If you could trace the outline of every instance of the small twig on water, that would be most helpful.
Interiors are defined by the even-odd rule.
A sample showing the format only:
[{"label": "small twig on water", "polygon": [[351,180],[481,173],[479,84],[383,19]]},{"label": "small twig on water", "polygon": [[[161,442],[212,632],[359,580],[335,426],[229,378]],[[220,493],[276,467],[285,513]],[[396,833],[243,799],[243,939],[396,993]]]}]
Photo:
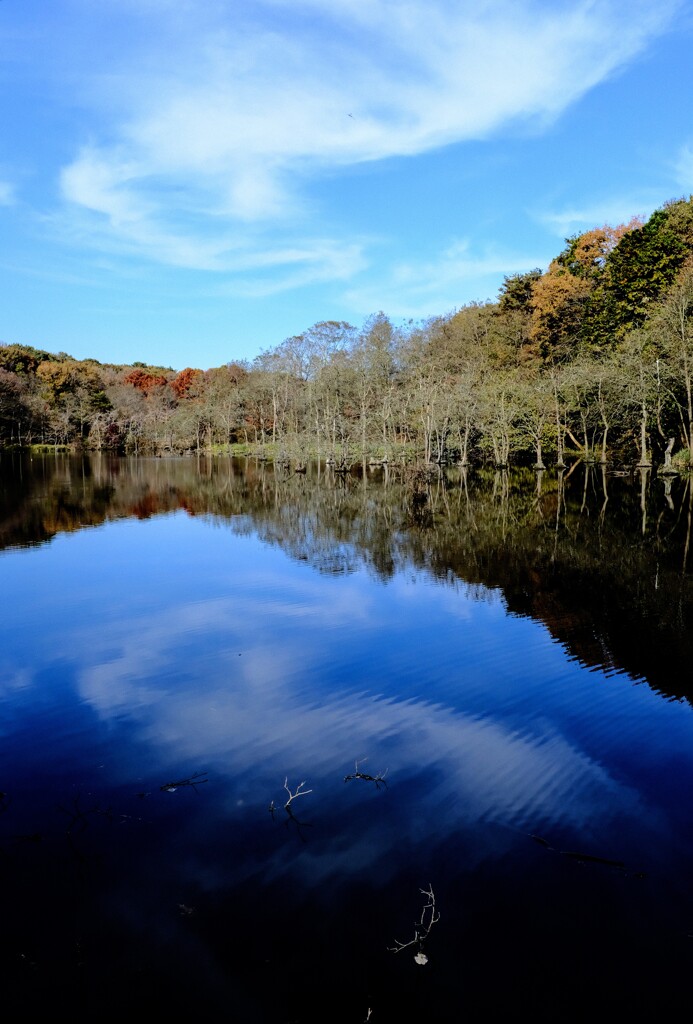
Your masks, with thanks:
[{"label": "small twig on water", "polygon": [[423,950],[424,942],[428,937],[433,926],[441,918],[436,909],[435,897],[430,882],[428,889],[419,891],[428,898],[422,909],[420,918],[415,927],[414,938],[408,942],[404,943],[397,940],[395,947],[389,947],[390,951],[397,953],[413,946],[418,946],[418,951],[413,959],[420,965],[427,963],[428,959]]},{"label": "small twig on water", "polygon": [[[311,823],[299,821],[295,816],[292,805],[293,801],[302,796],[313,792],[312,789],[305,789],[306,782],[303,781],[292,791],[288,783],[288,777],[285,777],[284,788],[289,796],[283,805],[287,816],[285,824],[288,828],[291,822],[295,826],[300,838],[302,842],[306,842],[302,830],[304,828],[312,827]],[[274,800],[271,800],[268,809],[271,816],[274,819],[276,809]]]},{"label": "small twig on water", "polygon": [[168,782],[160,786],[160,791],[170,792],[174,792],[179,788],[190,786],[197,792],[197,786],[210,781],[206,778],[202,778],[209,773],[205,770],[196,773],[190,777],[180,780]]},{"label": "small twig on water", "polygon": [[301,782],[292,794],[291,790],[288,785],[288,777],[286,777],[284,784],[285,789],[290,796],[284,805],[284,809],[288,811],[293,800],[299,797],[314,792],[311,790],[305,790],[302,788],[306,785],[305,781]]},{"label": "small twig on water", "polygon": [[354,772],[344,777],[344,783],[354,779],[360,779],[365,781],[374,782],[377,788],[386,787],[387,783],[385,777],[387,770],[379,772],[375,775],[371,775],[360,771],[359,766],[365,759],[361,761],[355,761],[355,768]]},{"label": "small twig on water", "polygon": [[81,794],[78,794],[73,801],[74,810],[70,810],[62,805],[57,808],[71,819],[66,830],[68,836],[79,825],[79,831],[84,832],[88,826],[89,822],[89,817],[93,815],[100,815],[106,818],[112,822],[114,817],[111,807],[103,810],[97,805],[83,811],[80,805]]}]

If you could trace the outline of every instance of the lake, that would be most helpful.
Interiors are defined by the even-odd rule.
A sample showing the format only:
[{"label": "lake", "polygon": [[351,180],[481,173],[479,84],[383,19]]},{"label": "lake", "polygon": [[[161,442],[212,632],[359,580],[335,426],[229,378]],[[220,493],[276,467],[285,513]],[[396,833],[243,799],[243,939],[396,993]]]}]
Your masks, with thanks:
[{"label": "lake", "polygon": [[2,985],[5,1007],[86,1020],[146,1010],[177,1019],[268,1023],[505,1020],[512,1014],[554,1021],[648,1012],[674,1020],[690,1007],[693,954],[693,588],[690,568],[691,490],[688,481],[642,474],[615,476],[577,464],[564,473],[356,469],[345,476],[318,465],[299,475],[255,460],[30,457],[0,456],[0,730],[0,860],[3,880]]}]

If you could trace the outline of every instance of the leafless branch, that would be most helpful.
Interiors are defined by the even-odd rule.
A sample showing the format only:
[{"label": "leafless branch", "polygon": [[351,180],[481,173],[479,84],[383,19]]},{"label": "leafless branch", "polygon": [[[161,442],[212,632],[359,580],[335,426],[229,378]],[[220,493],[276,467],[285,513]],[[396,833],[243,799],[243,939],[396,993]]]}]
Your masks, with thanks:
[{"label": "leafless branch", "polygon": [[353,773],[349,774],[344,777],[344,783],[354,779],[360,779],[365,781],[374,782],[377,788],[386,787],[387,783],[384,776],[387,774],[387,769],[374,775],[371,775],[360,771],[359,767],[366,759],[360,761],[355,761],[355,769]]},{"label": "leafless branch", "polygon": [[416,963],[423,964],[427,963],[427,958],[423,952],[423,946],[434,924],[439,921],[440,916],[436,909],[435,896],[430,883],[428,889],[419,891],[427,898],[422,910],[419,921],[415,925],[414,938],[407,942],[402,942],[395,940],[396,945],[389,950],[396,953],[413,946],[419,947],[415,957]]},{"label": "leafless branch", "polygon": [[89,817],[93,815],[100,815],[107,818],[112,821],[114,817],[112,810],[109,808],[103,810],[97,805],[85,810],[80,807],[81,794],[78,794],[73,801],[74,810],[70,810],[62,805],[59,805],[58,809],[69,817],[70,821],[66,830],[69,835],[79,824],[79,832],[85,831],[89,823]]},{"label": "leafless branch", "polygon": [[198,772],[191,776],[185,779],[168,782],[160,786],[160,791],[170,792],[174,792],[179,788],[190,786],[196,791],[197,786],[210,781],[205,777],[208,773],[207,770]]},{"label": "leafless branch", "polygon": [[[295,815],[292,806],[292,802],[299,797],[313,792],[312,789],[304,789],[306,782],[301,782],[292,793],[288,783],[288,777],[285,777],[284,788],[288,794],[288,798],[284,805],[284,809],[287,815],[285,822],[287,829],[291,824],[295,827],[302,842],[306,841],[302,829],[312,827],[311,823],[300,821]],[[269,806],[269,812],[274,820],[275,805],[273,799]]]},{"label": "leafless branch", "polygon": [[312,790],[305,790],[302,788],[306,785],[305,781],[301,782],[293,793],[291,791],[288,784],[288,777],[286,777],[284,784],[285,789],[290,796],[284,805],[284,809],[288,811],[292,801],[297,798],[303,795],[307,795],[308,793],[312,793]]}]

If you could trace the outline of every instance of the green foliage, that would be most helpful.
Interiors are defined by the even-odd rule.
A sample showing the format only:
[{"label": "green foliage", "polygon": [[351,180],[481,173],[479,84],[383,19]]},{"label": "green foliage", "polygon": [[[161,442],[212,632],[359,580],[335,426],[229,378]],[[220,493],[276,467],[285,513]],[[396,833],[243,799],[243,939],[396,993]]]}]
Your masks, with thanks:
[{"label": "green foliage", "polygon": [[691,471],[691,462],[689,448],[683,448],[675,453],[672,459],[672,467],[679,473],[683,474]]},{"label": "green foliage", "polygon": [[498,306],[500,311],[504,313],[514,310],[520,310],[526,312],[530,311],[535,283],[543,276],[540,268],[536,268],[528,272],[505,276],[498,294]]},{"label": "green foliage", "polygon": [[610,458],[613,452],[652,452],[657,460],[670,436],[693,448],[693,379],[689,372],[692,327],[686,262],[693,257],[693,198],[669,202],[643,223],[598,227],[570,238],[544,274],[538,269],[506,276],[495,301],[471,303],[448,315],[396,327],[382,311],[368,318],[360,330],[343,321],[322,321],[262,354],[252,364],[234,363],[206,371],[155,367],[140,361],[127,365],[80,361],[20,345],[0,345],[0,444],[73,444],[111,451],[174,453],[237,451],[267,458],[402,459],[484,458],[499,465],[566,452],[570,442],[583,458]]},{"label": "green foliage", "polygon": [[606,268],[605,307],[614,333],[622,335],[628,330],[642,326],[654,302],[671,286],[679,269],[690,252],[690,245],[687,241],[689,212],[693,216],[690,202],[682,202],[684,209],[678,204],[656,210],[645,225],[625,235],[609,256]]},{"label": "green foliage", "polygon": [[670,230],[680,239],[684,242],[689,249],[693,249],[693,195],[687,199],[682,198],[665,203],[663,209],[667,215]]}]

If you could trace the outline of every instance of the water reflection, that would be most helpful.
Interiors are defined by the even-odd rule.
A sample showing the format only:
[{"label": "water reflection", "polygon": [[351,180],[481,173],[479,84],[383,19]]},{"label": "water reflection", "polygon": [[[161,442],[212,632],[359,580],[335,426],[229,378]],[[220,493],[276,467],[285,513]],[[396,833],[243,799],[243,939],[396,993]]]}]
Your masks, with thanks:
[{"label": "water reflection", "polygon": [[[143,1007],[254,1021],[373,1021],[488,1019],[521,1008],[544,1020],[583,1006],[660,1007],[685,992],[693,905],[688,869],[693,849],[688,793],[693,781],[693,723],[687,697],[691,584],[685,570],[691,492],[681,480],[613,478],[579,466],[555,476],[471,473],[337,476],[316,467],[291,478],[250,462],[59,460],[3,461],[0,573],[8,600],[1,625],[0,851],[8,887],[3,955],[12,972],[11,992],[31,1008],[68,1000],[92,1016],[104,991],[120,1013]],[[435,929],[428,926],[421,892],[435,899]],[[391,953],[414,934],[412,949]]]},{"label": "water reflection", "polygon": [[673,696],[692,696],[689,680],[676,669],[691,657],[691,579],[688,569],[693,497],[688,480],[652,477],[647,468],[633,475],[608,477],[605,468],[578,464],[556,474],[497,471],[470,473],[465,469],[407,474],[372,466],[359,476],[336,474],[314,464],[304,477],[249,460],[32,459],[3,456],[0,508],[0,544],[9,547],[44,543],[61,534],[132,516],[144,520],[181,510],[240,535],[252,535],[327,575],[349,575],[365,565],[384,581],[412,568],[425,570],[449,584],[502,592],[509,611],[537,619],[585,665],[624,670]]}]

